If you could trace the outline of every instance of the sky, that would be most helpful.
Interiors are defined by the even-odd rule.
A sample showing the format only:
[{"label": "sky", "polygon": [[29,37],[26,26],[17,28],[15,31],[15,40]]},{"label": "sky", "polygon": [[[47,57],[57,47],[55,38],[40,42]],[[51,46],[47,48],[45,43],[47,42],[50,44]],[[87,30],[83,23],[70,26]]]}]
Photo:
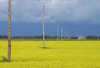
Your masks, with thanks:
[{"label": "sky", "polygon": [[[43,34],[43,23],[43,4],[45,7],[45,15],[44,19],[45,29],[45,34],[53,36],[53,35],[57,35],[57,20],[59,20],[59,36],[61,36],[61,27],[66,30],[68,34],[65,34],[67,35],[69,34],[71,36],[84,36],[84,37],[89,35],[93,35],[100,36],[100,0],[11,0],[11,35],[14,36],[34,36],[38,35],[38,36]],[[8,0],[0,0],[0,35],[8,35]]]}]

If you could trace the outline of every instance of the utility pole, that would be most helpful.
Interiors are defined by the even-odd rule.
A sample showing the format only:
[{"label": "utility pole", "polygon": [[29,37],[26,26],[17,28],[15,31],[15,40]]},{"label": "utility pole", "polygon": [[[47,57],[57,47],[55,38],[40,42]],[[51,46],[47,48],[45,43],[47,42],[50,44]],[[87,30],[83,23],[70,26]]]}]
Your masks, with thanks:
[{"label": "utility pole", "polygon": [[57,22],[57,44],[58,42],[58,35],[59,23],[59,19]]},{"label": "utility pole", "polygon": [[67,39],[67,30],[66,32],[66,41]]},{"label": "utility pole", "polygon": [[43,48],[45,48],[45,41],[44,30],[44,8],[45,6],[43,4]]},{"label": "utility pole", "polygon": [[66,30],[67,36],[68,41],[70,38],[70,36],[67,32]]},{"label": "utility pole", "polygon": [[64,41],[65,39],[65,35],[66,37],[65,32],[66,31],[64,27]]},{"label": "utility pole", "polygon": [[99,39],[99,35],[97,39],[98,41]]},{"label": "utility pole", "polygon": [[11,60],[11,0],[9,0],[9,10],[8,11],[9,15],[8,13],[9,18],[9,22],[8,20],[9,23],[8,24],[8,62],[12,61]]},{"label": "utility pole", "polygon": [[61,29],[61,42],[63,39],[63,26]]}]

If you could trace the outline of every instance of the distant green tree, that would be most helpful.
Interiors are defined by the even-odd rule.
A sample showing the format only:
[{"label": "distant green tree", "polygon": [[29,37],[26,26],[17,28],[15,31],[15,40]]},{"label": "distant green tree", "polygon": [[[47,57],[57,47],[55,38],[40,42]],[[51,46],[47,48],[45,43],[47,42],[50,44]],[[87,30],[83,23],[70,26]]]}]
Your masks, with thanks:
[{"label": "distant green tree", "polygon": [[1,34],[0,37],[1,39]]},{"label": "distant green tree", "polygon": [[86,36],[86,39],[98,39],[98,36],[88,35],[90,36]]},{"label": "distant green tree", "polygon": [[41,35],[40,37],[42,40],[43,36],[43,35]]},{"label": "distant green tree", "polygon": [[49,35],[45,35],[45,39],[50,39],[52,37]]},{"label": "distant green tree", "polygon": [[3,35],[0,37],[4,38],[8,38],[8,36],[7,35]]},{"label": "distant green tree", "polygon": [[78,39],[78,37],[71,37],[71,39]]},{"label": "distant green tree", "polygon": [[[57,38],[57,35],[53,36],[51,37],[53,38]],[[59,39],[59,36],[58,37]]]}]

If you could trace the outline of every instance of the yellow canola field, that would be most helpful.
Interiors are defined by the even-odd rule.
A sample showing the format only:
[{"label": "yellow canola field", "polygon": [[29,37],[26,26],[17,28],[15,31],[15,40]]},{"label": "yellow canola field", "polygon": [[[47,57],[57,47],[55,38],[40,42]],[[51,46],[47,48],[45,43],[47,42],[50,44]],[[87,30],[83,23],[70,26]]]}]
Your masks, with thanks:
[{"label": "yellow canola field", "polygon": [[57,41],[46,41],[45,44],[46,48],[44,50],[43,47],[43,42],[41,41],[12,41],[11,44],[11,62],[9,63],[1,60],[5,59],[1,57],[5,57],[7,60],[8,50],[8,42],[6,41],[0,41],[0,68],[100,68],[100,41],[61,41],[63,42],[59,41],[57,44]]}]

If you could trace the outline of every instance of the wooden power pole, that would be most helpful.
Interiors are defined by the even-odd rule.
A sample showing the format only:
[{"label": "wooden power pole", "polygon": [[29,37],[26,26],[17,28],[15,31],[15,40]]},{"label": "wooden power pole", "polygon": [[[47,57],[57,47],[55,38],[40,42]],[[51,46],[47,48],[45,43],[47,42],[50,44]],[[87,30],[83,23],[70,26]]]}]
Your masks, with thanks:
[{"label": "wooden power pole", "polygon": [[11,0],[9,0],[9,10],[8,11],[9,15],[8,13],[9,18],[8,25],[8,62],[10,62],[11,58]]},{"label": "wooden power pole", "polygon": [[46,6],[43,6],[43,48],[45,48],[45,41],[44,30],[44,7]]},{"label": "wooden power pole", "polygon": [[59,19],[57,22],[57,44],[58,42],[58,35],[59,23]]}]

